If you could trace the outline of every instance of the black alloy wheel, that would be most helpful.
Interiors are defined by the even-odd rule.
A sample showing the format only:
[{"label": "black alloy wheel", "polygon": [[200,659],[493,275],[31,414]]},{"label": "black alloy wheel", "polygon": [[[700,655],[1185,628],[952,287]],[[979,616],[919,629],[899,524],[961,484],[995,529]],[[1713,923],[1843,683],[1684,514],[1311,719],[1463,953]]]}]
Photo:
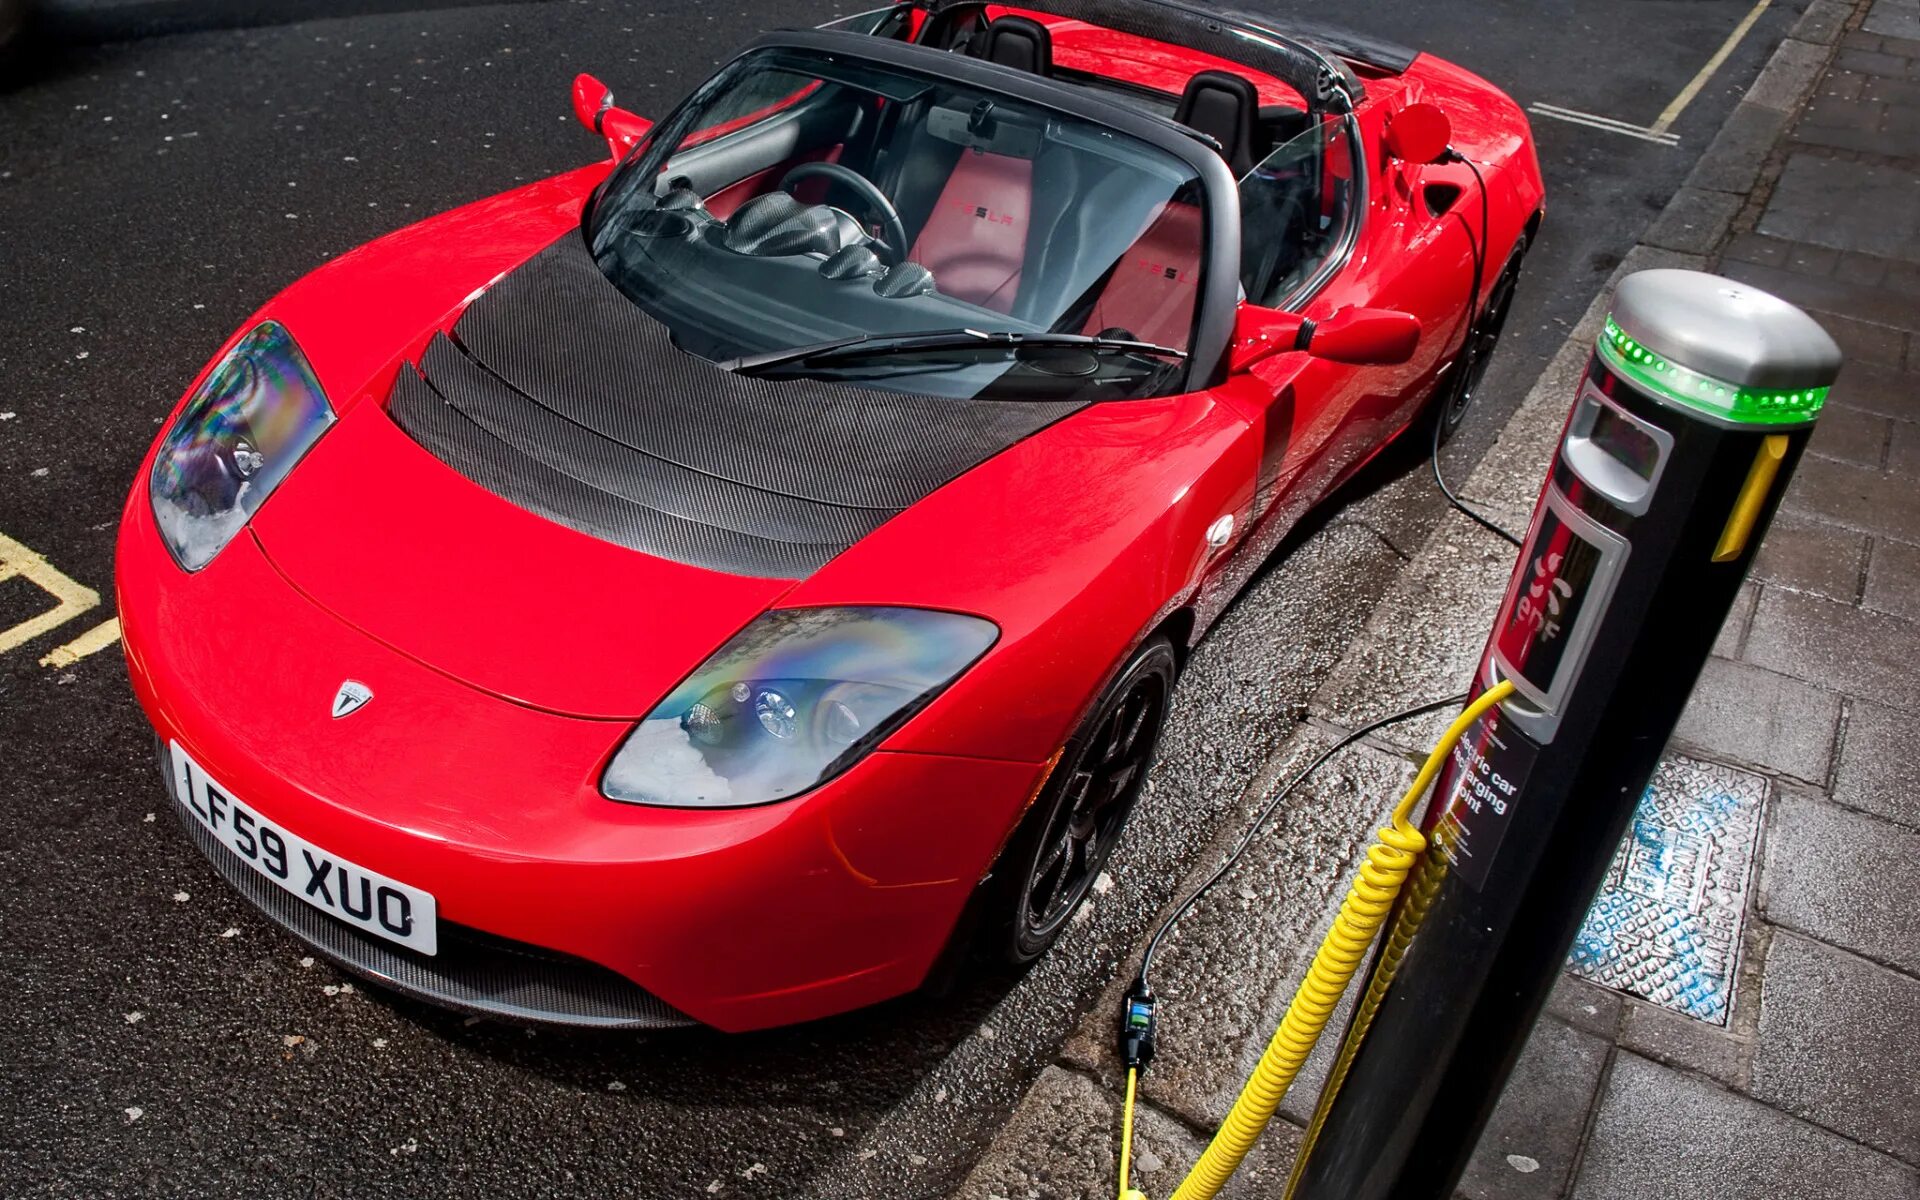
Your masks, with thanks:
[{"label": "black alloy wheel", "polygon": [[1003,957],[1018,966],[1033,961],[1055,940],[1090,891],[1109,858],[1142,787],[1165,721],[1177,666],[1172,644],[1158,635],[1138,649],[1066,748],[1040,799],[1033,806],[1001,863],[1007,885],[1000,901]]},{"label": "black alloy wheel", "polygon": [[1456,360],[1435,417],[1441,443],[1449,440],[1462,424],[1479,391],[1508,319],[1528,242],[1524,235],[1513,250]]}]

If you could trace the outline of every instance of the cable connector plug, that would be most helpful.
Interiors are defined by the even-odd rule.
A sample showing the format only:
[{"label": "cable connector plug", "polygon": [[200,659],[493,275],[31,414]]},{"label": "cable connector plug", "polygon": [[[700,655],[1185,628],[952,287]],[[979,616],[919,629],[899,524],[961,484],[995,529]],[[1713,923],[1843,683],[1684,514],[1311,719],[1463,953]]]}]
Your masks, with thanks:
[{"label": "cable connector plug", "polygon": [[1442,163],[1465,163],[1469,160],[1449,144],[1437,160]]},{"label": "cable connector plug", "polygon": [[1157,1000],[1143,985],[1130,992],[1125,998],[1118,1040],[1119,1053],[1123,1066],[1132,1069],[1145,1068],[1154,1058],[1157,1027]]}]

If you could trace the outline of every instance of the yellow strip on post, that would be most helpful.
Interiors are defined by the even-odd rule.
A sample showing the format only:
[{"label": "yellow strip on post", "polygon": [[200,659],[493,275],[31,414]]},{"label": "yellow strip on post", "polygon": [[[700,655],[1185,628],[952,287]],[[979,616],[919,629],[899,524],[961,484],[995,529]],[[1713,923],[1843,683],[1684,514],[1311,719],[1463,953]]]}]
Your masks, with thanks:
[{"label": "yellow strip on post", "polygon": [[1729,517],[1712,558],[1713,562],[1727,562],[1738,558],[1744,552],[1760,513],[1771,491],[1787,452],[1788,437],[1775,433],[1764,438],[1742,489]]}]

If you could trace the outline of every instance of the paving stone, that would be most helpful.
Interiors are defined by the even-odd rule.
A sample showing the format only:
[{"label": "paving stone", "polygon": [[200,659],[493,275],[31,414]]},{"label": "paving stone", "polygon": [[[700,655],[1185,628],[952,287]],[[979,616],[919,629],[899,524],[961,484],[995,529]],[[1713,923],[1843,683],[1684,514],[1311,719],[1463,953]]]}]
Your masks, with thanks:
[{"label": "paving stone", "polygon": [[1832,796],[1837,802],[1874,813],[1913,828],[1920,828],[1920,756],[1914,753],[1915,716],[1863,700],[1849,702],[1835,774]]},{"label": "paving stone", "polygon": [[1617,1054],[1572,1195],[1580,1200],[1698,1200],[1702,1197],[1790,1197],[1794,1200],[1911,1200],[1920,1193],[1914,1173],[1884,1155],[1853,1145],[1825,1131],[1766,1108],[1745,1097],[1632,1054]]},{"label": "paving stone", "polygon": [[1809,453],[1879,470],[1892,434],[1892,419],[1847,407],[1835,406],[1822,412],[1809,446]]},{"label": "paving stone", "polygon": [[1911,478],[1920,479],[1920,423],[1900,421],[1894,424],[1888,457],[1887,470]]},{"label": "paving stone", "polygon": [[1456,1194],[1475,1200],[1551,1200],[1562,1195],[1577,1158],[1581,1140],[1607,1057],[1609,1042],[1548,1019],[1535,1026],[1460,1181]]},{"label": "paving stone", "polygon": [[1864,75],[1856,72],[1833,69],[1816,86],[1815,103],[1821,98],[1834,98],[1849,99],[1858,98],[1864,90],[1866,81],[1881,77]]},{"label": "paving stone", "polygon": [[1789,114],[1799,107],[1828,61],[1830,53],[1828,46],[1788,38],[1781,42],[1743,98],[1743,101]]},{"label": "paving stone", "polygon": [[1893,79],[1877,76],[1864,76],[1859,98],[1867,101],[1894,106],[1911,106],[1920,102],[1920,82]]},{"label": "paving stone", "polygon": [[[1110,1200],[1117,1175],[1122,1096],[1082,1074],[1049,1065],[1021,1103],[1007,1125],[953,1195],[955,1200]],[[1176,1120],[1145,1104],[1137,1110],[1131,1185],[1157,1197],[1170,1196],[1203,1148],[1206,1141]],[[1220,1195],[1237,1200],[1276,1195],[1284,1183],[1300,1138],[1297,1130],[1276,1120]]]},{"label": "paving stone", "polygon": [[1683,187],[1674,196],[1643,238],[1645,244],[1696,254],[1710,253],[1723,239],[1744,202],[1743,198],[1734,194],[1697,188]]},{"label": "paving stone", "polygon": [[[1828,402],[1836,407],[1842,405],[1896,418],[1905,422],[1920,421],[1920,375],[1860,361],[1848,361],[1844,365]],[[1910,428],[1904,432],[1896,428],[1894,441],[1896,456],[1904,439],[1911,443],[1909,436],[1915,431]]]},{"label": "paving stone", "polygon": [[1759,583],[1750,580],[1743,584],[1710,650],[1712,655],[1735,660],[1740,656],[1761,588]]},{"label": "paving stone", "polygon": [[1737,105],[1685,181],[1687,186],[1743,194],[1751,191],[1778,138],[1786,128],[1789,116],[1781,111],[1744,102]]},{"label": "paving stone", "polygon": [[1781,512],[1769,527],[1752,569],[1753,578],[1793,590],[1809,592],[1851,604],[1858,596],[1867,559],[1868,536],[1830,522]]},{"label": "paving stone", "polygon": [[[1825,273],[1837,265],[1838,253],[1828,249],[1829,260],[1821,264],[1818,274],[1732,261],[1723,265],[1724,274],[1818,313],[1829,313],[1896,329],[1910,330],[1920,325],[1920,307],[1906,293],[1890,289],[1846,283]],[[1920,189],[1916,190],[1915,202],[1920,202]]]},{"label": "paving stone", "polygon": [[1790,155],[1758,228],[1762,233],[1791,240],[1920,262],[1920,174],[1888,165],[1831,160],[1801,152]]},{"label": "paving stone", "polygon": [[1833,314],[1819,314],[1819,322],[1841,348],[1845,362],[1850,365],[1865,364],[1899,370],[1906,368],[1908,335],[1903,331]]},{"label": "paving stone", "polygon": [[1910,39],[1920,39],[1920,4],[1912,0],[1876,0],[1861,27],[1864,31],[1885,37],[1896,37]]},{"label": "paving stone", "polygon": [[1751,1043],[1726,1029],[1658,1005],[1630,1002],[1623,1016],[1618,1044],[1623,1048],[1665,1064],[1700,1073],[1730,1086],[1738,1086]]},{"label": "paving stone", "polygon": [[1792,38],[1829,46],[1837,42],[1855,6],[1842,0],[1813,0],[1792,30]]},{"label": "paving stone", "polygon": [[[1313,711],[1343,728],[1354,728],[1399,710],[1462,690],[1476,667],[1513,566],[1515,550],[1451,513],[1377,606],[1367,628],[1310,703]],[[1383,732],[1395,745],[1425,749],[1448,718],[1438,714],[1434,720],[1409,721]]]},{"label": "paving stone", "polygon": [[1721,252],[1723,261],[1743,262],[1777,267],[1786,265],[1788,251],[1798,243],[1747,231],[1735,235]]},{"label": "paving stone", "polygon": [[1908,61],[1896,55],[1891,55],[1883,52],[1849,48],[1842,50],[1836,58],[1836,64],[1846,70],[1897,77],[1905,77],[1909,65]]},{"label": "paving stone", "polygon": [[1920,870],[1920,832],[1847,809],[1815,796],[1784,789],[1774,802],[1761,885],[1762,908],[1770,921],[1911,973],[1920,973],[1920,924],[1912,919],[1912,880]]},{"label": "paving stone", "polygon": [[1884,538],[1875,541],[1862,603],[1867,607],[1915,622],[1920,622],[1920,546]]},{"label": "paving stone", "polygon": [[1810,456],[1803,459],[1783,500],[1782,509],[1793,514],[1820,518],[1848,528],[1907,541],[1920,542],[1920,488],[1909,478],[1824,458]]},{"label": "paving stone", "polygon": [[[1920,1156],[1920,1041],[1913,1037],[1914,1014],[1920,1013],[1920,982],[1841,950],[1780,930],[1770,947],[1750,1091],[1756,1098],[1913,1164]],[[1831,1156],[1821,1166],[1832,1169]]]},{"label": "paving stone", "polygon": [[1876,156],[1909,156],[1920,152],[1920,138],[1902,110],[1863,96],[1853,100],[1822,99],[1817,109],[1809,109],[1792,134],[1792,142],[1809,147],[1820,147]]},{"label": "paving stone", "polygon": [[1841,712],[1841,697],[1797,680],[1739,662],[1710,657],[1678,724],[1673,737],[1716,757],[1766,768],[1814,783],[1826,782]]},{"label": "paving stone", "polygon": [[[1877,36],[1879,50],[1905,59],[1909,64],[1909,71],[1920,64],[1920,37],[1896,34],[1865,32],[1862,36]],[[1914,0],[1898,0],[1902,5],[1911,5]]]},{"label": "paving stone", "polygon": [[1825,687],[1840,688],[1852,695],[1870,697],[1887,706],[1911,711],[1920,710],[1920,630],[1908,622],[1801,593],[1769,588],[1760,597],[1743,654],[1747,662]]},{"label": "paving stone", "polygon": [[1545,1011],[1548,1017],[1562,1021],[1581,1031],[1601,1037],[1613,1038],[1627,1001],[1620,993],[1563,973],[1550,994]]},{"label": "paving stone", "polygon": [[1887,281],[1889,261],[1877,257],[1856,252],[1845,252],[1833,272],[1834,277],[1842,282],[1867,286],[1879,286]]}]

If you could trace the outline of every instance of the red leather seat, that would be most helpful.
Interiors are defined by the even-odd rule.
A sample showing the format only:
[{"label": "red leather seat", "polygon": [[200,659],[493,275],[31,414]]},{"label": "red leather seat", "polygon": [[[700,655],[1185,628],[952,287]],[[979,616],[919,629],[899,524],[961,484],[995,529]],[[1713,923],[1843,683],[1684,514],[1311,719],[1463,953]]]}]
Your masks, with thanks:
[{"label": "red leather seat", "polygon": [[1032,203],[1033,160],[967,150],[961,154],[907,257],[929,268],[941,293],[1005,313],[1011,310],[1025,261]]},{"label": "red leather seat", "polygon": [[1175,200],[1163,206],[1112,272],[1082,330],[1095,335],[1109,329],[1122,329],[1141,340],[1184,349],[1190,339],[1199,279],[1203,216],[1200,207]]}]

